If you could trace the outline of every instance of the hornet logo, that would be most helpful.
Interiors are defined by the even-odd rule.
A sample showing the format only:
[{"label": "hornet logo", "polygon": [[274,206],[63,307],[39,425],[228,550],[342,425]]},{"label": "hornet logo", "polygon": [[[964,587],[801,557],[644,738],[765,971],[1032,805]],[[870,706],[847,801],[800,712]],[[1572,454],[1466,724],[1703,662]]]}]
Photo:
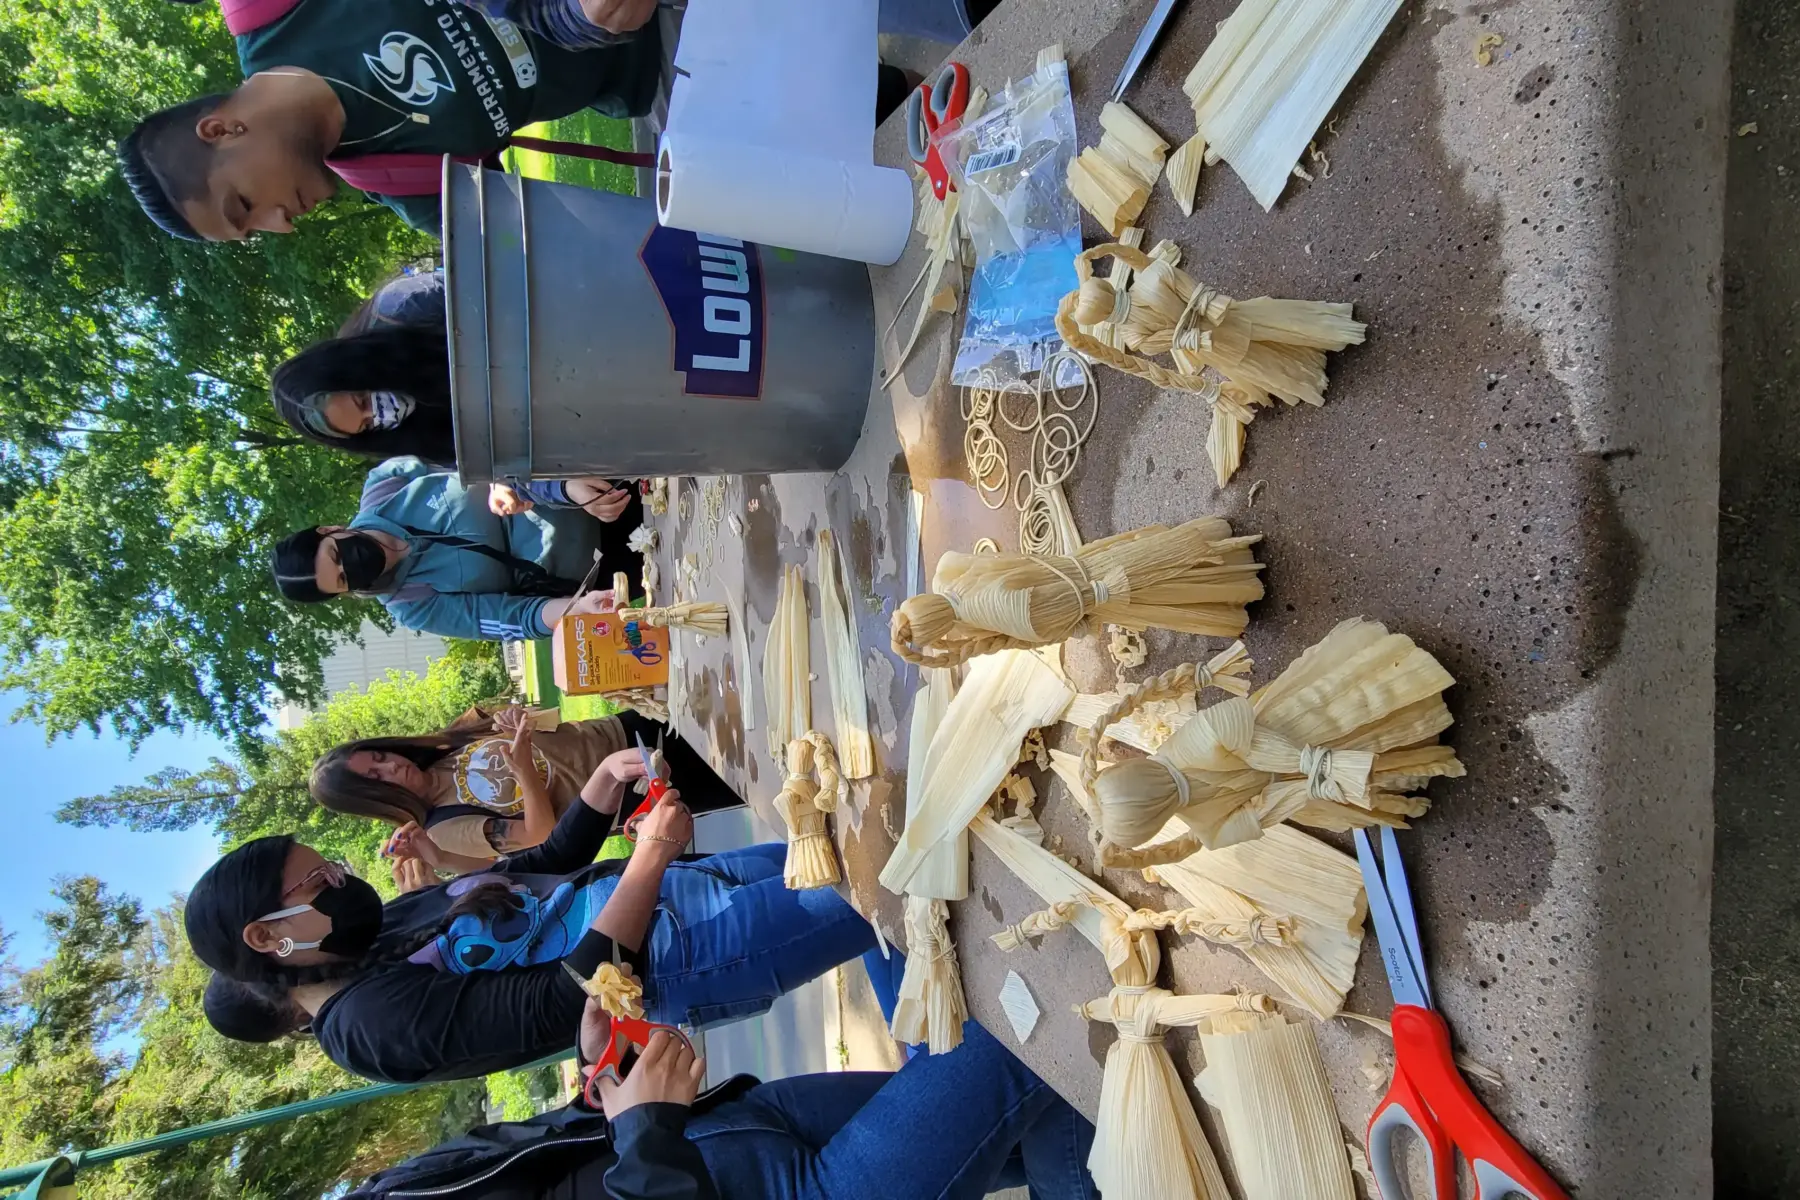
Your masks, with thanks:
[{"label": "hornet logo", "polygon": [[414,106],[430,105],[440,91],[455,92],[454,82],[443,61],[434,50],[418,37],[410,33],[395,31],[387,34],[380,40],[378,56],[364,55],[365,62],[376,79],[398,99]]}]

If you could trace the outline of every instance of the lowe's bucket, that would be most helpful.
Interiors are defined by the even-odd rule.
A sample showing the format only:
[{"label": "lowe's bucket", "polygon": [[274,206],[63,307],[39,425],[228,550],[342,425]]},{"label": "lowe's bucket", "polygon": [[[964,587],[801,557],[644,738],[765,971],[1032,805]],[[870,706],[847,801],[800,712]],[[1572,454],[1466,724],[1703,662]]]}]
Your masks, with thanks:
[{"label": "lowe's bucket", "polygon": [[469,483],[525,478],[836,471],[850,455],[860,433],[873,380],[875,333],[870,281],[864,265],[660,227],[652,201],[472,168],[445,158],[442,211],[455,442],[460,476]]}]

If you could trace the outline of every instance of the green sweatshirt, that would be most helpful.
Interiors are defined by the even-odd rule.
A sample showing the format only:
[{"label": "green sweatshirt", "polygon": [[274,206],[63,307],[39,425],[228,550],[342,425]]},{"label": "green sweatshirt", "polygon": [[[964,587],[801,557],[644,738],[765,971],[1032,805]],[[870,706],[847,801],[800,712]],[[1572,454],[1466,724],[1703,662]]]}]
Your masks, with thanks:
[{"label": "green sweatshirt", "polygon": [[[345,109],[346,124],[333,158],[397,152],[486,156],[524,125],[565,116],[591,106],[613,116],[643,115],[654,100],[660,69],[660,41],[654,21],[627,43],[583,51],[565,50],[508,22],[446,0],[301,0],[284,18],[236,39],[244,75],[286,66],[307,69],[327,80]],[[411,197],[376,196],[415,227],[437,232],[440,220],[437,195]]]}]

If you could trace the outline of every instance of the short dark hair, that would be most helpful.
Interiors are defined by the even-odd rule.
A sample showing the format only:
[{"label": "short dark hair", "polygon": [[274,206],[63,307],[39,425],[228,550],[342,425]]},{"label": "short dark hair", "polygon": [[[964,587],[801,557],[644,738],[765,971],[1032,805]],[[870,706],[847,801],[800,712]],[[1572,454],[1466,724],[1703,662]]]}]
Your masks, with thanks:
[{"label": "short dark hair", "polygon": [[317,527],[308,527],[294,532],[277,543],[272,553],[273,576],[278,590],[288,600],[299,603],[321,603],[335,598],[317,585],[316,557],[324,536]]},{"label": "short dark hair", "polygon": [[182,204],[204,196],[215,150],[193,130],[196,123],[228,99],[228,93],[213,93],[163,109],[144,117],[118,146],[117,155],[121,175],[145,214],[165,233],[188,240],[204,241],[181,211]]}]

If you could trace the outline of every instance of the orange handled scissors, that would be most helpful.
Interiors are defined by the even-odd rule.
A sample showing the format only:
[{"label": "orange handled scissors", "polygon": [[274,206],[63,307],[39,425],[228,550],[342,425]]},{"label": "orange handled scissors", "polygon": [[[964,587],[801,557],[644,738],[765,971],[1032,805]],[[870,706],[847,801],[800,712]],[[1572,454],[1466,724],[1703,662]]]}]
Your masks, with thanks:
[{"label": "orange handled scissors", "polygon": [[[621,1083],[625,1070],[624,1055],[628,1046],[642,1052],[656,1032],[665,1032],[678,1039],[691,1050],[691,1042],[679,1028],[642,1018],[609,1015],[611,1030],[607,1046],[597,1062],[586,1068],[583,1092],[584,1101],[595,1110],[603,1108],[596,1083],[603,1078]],[[581,974],[565,960],[561,966],[589,996],[593,995]]]},{"label": "orange handled scissors", "polygon": [[635,842],[637,835],[637,828],[650,811],[665,798],[671,789],[670,784],[659,776],[654,767],[652,759],[640,735],[634,740],[646,773],[647,791],[645,798],[626,820],[623,827],[624,836]]},{"label": "orange handled scissors", "polygon": [[1514,1194],[1530,1200],[1568,1200],[1568,1195],[1484,1107],[1456,1068],[1447,1023],[1433,1008],[1410,888],[1392,828],[1381,829],[1382,861],[1378,865],[1367,830],[1355,830],[1357,855],[1386,973],[1395,1002],[1391,1019],[1396,1061],[1390,1088],[1371,1116],[1367,1136],[1368,1159],[1383,1200],[1406,1200],[1394,1159],[1394,1134],[1409,1128],[1425,1145],[1436,1200],[1457,1200],[1456,1151],[1463,1153],[1475,1178],[1475,1200],[1502,1200]]}]

